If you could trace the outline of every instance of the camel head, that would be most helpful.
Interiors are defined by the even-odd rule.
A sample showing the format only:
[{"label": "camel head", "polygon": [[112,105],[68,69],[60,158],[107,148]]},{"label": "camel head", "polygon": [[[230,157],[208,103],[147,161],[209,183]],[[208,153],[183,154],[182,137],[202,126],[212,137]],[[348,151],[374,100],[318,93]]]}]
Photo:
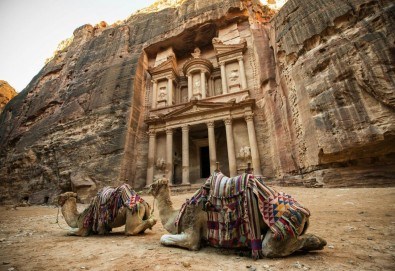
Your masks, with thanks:
[{"label": "camel head", "polygon": [[67,200],[71,198],[75,198],[76,200],[77,194],[73,192],[66,192],[58,196],[58,204],[61,206],[63,206]]},{"label": "camel head", "polygon": [[169,189],[169,180],[165,178],[161,178],[159,179],[155,179],[154,181],[149,187],[148,193],[155,197],[157,197],[160,193]]}]

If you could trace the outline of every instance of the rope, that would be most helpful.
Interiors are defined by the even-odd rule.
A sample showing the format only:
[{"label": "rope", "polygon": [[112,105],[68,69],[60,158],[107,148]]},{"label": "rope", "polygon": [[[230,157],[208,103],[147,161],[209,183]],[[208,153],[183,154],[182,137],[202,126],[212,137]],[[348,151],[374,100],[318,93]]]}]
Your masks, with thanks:
[{"label": "rope", "polygon": [[69,229],[65,228],[64,228],[60,225],[58,217],[59,217],[60,206],[58,206],[58,209],[56,219],[55,224],[57,224],[60,229],[65,230],[70,230],[70,227]]}]

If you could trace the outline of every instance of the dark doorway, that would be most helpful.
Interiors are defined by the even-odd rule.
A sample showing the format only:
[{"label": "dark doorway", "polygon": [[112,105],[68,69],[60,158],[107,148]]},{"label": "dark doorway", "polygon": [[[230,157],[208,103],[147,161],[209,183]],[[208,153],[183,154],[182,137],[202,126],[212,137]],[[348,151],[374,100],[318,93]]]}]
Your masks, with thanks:
[{"label": "dark doorway", "polygon": [[209,152],[209,148],[207,147],[201,147],[200,150],[200,158],[201,174],[200,178],[206,178],[210,176],[210,165]]}]

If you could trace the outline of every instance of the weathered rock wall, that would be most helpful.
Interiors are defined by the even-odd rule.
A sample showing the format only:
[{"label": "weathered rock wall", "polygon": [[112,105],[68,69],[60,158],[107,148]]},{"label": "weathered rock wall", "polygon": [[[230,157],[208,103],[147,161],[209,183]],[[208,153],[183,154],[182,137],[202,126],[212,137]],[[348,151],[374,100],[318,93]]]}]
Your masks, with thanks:
[{"label": "weathered rock wall", "polygon": [[395,62],[394,48],[395,36],[393,29],[395,6],[393,1],[352,0],[348,1],[337,0],[313,1],[289,0],[271,22],[271,45],[274,51],[276,67],[276,83],[262,89],[266,92],[267,119],[273,138],[273,162],[278,176],[290,174],[304,174],[305,178],[316,178],[328,185],[355,185],[393,183],[395,176],[395,78],[394,70]]},{"label": "weathered rock wall", "polygon": [[127,180],[137,188],[144,186],[146,170],[147,144],[146,126],[143,122],[145,114],[145,104],[146,58],[143,48],[158,41],[177,35],[187,29],[202,26],[208,21],[220,22],[228,14],[241,9],[241,2],[237,0],[223,1],[183,1],[179,8],[171,7],[156,12],[146,13],[141,11],[119,25],[107,26],[104,22],[96,26],[85,25],[75,30],[73,39],[68,47],[58,52],[33,79],[27,87],[14,99],[8,104],[0,118],[0,201],[19,200],[25,198],[34,203],[50,201],[61,191],[73,189],[78,192],[83,200],[94,194],[98,188],[107,185],[114,185]]},{"label": "weathered rock wall", "polygon": [[394,23],[394,5],[389,1],[348,0],[312,1],[290,0],[270,23],[271,10],[263,10],[258,1],[208,1],[180,0],[177,7],[143,10],[121,23],[109,26],[104,23],[94,26],[86,25],[76,29],[68,47],[61,50],[44,67],[23,91],[8,104],[0,117],[0,202],[25,199],[36,204],[51,201],[59,192],[72,189],[78,192],[82,200],[86,200],[102,186],[115,185],[126,180],[137,189],[145,185],[148,143],[147,128],[144,122],[150,104],[146,89],[150,77],[146,71],[148,64],[148,55],[159,41],[162,45],[185,43],[185,52],[193,50],[195,42],[204,42],[206,32],[210,34],[230,22],[239,21],[240,32],[247,38],[248,46],[246,69],[252,97],[256,98],[255,123],[263,174],[272,177],[294,176],[283,179],[295,183],[313,179],[326,185],[356,185],[392,183],[395,175],[394,112],[394,34],[391,30]]}]

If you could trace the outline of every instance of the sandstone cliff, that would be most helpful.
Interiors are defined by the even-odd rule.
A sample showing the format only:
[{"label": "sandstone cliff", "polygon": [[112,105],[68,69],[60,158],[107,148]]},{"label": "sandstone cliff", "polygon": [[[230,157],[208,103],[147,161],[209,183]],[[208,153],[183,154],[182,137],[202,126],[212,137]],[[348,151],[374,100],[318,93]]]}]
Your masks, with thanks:
[{"label": "sandstone cliff", "polygon": [[147,128],[144,120],[149,105],[145,87],[148,80],[146,48],[153,48],[158,41],[165,41],[186,52],[193,51],[195,41],[204,43],[207,36],[212,36],[218,27],[230,21],[246,20],[250,25],[253,47],[248,52],[253,60],[250,64],[251,75],[260,83],[253,86],[251,95],[256,101],[255,124],[264,175],[277,178],[296,176],[299,180],[314,179],[327,185],[357,185],[392,182],[395,176],[394,163],[394,36],[392,32],[394,5],[389,1],[320,1],[290,0],[270,22],[273,11],[260,5],[258,1],[229,0],[225,1],[169,1],[147,10],[142,10],[124,21],[110,26],[104,23],[95,26],[85,25],[76,29],[69,45],[57,53],[32,80],[26,88],[8,104],[0,119],[0,201],[27,199],[35,204],[50,201],[61,191],[75,189],[86,199],[103,185],[115,185],[126,180],[137,188],[144,187],[147,162]]},{"label": "sandstone cliff", "polygon": [[[210,31],[210,27],[204,27],[207,22],[221,23],[226,18],[231,18],[239,14],[243,4],[238,0],[218,1],[179,1],[179,6],[166,8],[148,13],[141,11],[123,22],[110,26],[100,24],[96,26],[84,25],[75,30],[72,41],[69,46],[57,53],[32,80],[28,86],[9,104],[8,111],[0,116],[0,193],[2,201],[25,198],[37,203],[51,201],[60,191],[74,189],[86,197],[94,194],[97,188],[107,185],[116,185],[127,180],[136,187],[142,187],[145,183],[147,148],[146,126],[143,122],[145,111],[145,87],[147,62],[143,48],[160,40],[175,37],[194,28],[199,28],[201,33],[200,39],[204,39],[204,31]],[[186,50],[193,46],[193,40],[186,43]]]},{"label": "sandstone cliff", "polygon": [[5,106],[11,99],[17,95],[17,93],[14,88],[11,87],[6,81],[0,80],[0,115],[3,110]]},{"label": "sandstone cliff", "polygon": [[271,45],[274,51],[276,66],[276,79],[263,85],[267,92],[264,105],[266,109],[273,142],[272,157],[275,157],[274,168],[281,168],[284,173],[297,172],[316,178],[328,185],[351,185],[393,183],[395,174],[395,113],[395,98],[394,49],[395,35],[393,30],[395,5],[392,1],[353,0],[349,1],[302,1],[290,0],[271,22]]}]

